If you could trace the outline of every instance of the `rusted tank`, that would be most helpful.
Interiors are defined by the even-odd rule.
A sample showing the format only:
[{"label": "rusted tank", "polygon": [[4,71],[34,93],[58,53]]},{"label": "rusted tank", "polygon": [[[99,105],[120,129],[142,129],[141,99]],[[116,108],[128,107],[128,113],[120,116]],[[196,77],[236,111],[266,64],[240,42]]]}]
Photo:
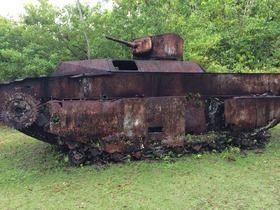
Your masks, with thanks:
[{"label": "rusted tank", "polygon": [[133,60],[105,59],[96,59],[88,61],[78,61],[62,62],[56,69],[51,77],[29,78],[17,81],[0,83],[0,104],[1,122],[37,139],[52,144],[63,146],[69,150],[69,160],[76,165],[88,160],[98,160],[107,157],[117,160],[124,156],[129,155],[135,158],[140,158],[148,154],[159,155],[169,150],[180,153],[184,153],[191,150],[198,151],[205,148],[216,149],[222,149],[229,144],[240,146],[249,146],[261,143],[268,139],[268,129],[278,124],[280,120],[280,74],[230,74],[208,73],[196,62],[183,61],[183,39],[178,35],[170,33],[166,34],[134,39],[131,43],[107,37],[130,47],[133,54]]}]

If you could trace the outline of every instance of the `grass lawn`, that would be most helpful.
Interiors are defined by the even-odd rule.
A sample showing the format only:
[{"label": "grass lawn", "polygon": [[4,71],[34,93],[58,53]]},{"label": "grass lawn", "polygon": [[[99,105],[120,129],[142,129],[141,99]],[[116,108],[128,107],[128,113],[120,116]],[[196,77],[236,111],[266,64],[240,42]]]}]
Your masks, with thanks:
[{"label": "grass lawn", "polygon": [[222,153],[193,155],[177,159],[170,159],[163,161],[136,161],[119,164],[112,164],[105,166],[86,166],[76,167],[70,166],[65,156],[50,145],[40,142],[8,128],[0,127],[0,209],[127,209],[280,209],[280,125],[276,128],[272,130],[273,138],[265,149],[244,152],[240,153],[226,150]]}]

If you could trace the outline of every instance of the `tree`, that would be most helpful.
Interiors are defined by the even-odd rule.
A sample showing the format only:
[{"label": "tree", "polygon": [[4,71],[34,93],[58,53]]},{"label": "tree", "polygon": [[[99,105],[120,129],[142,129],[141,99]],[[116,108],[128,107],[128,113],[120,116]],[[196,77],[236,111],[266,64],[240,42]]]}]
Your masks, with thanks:
[{"label": "tree", "polygon": [[60,9],[52,5],[46,0],[38,0],[38,5],[30,4],[25,5],[26,13],[22,15],[20,21],[9,20],[0,16],[0,80],[7,79],[13,79],[21,77],[34,77],[42,74],[50,75],[59,62],[67,60],[82,60],[88,58],[88,49],[87,38],[89,44],[92,58],[132,58],[131,54],[127,47],[104,39],[106,35],[129,41],[134,38],[139,37],[172,32],[177,33],[185,40],[184,47],[184,59],[196,61],[209,71],[218,72],[247,72],[266,71],[275,72],[279,71],[280,50],[279,27],[280,2],[276,0],[182,0],[175,1],[171,0],[115,0],[111,10],[102,9],[107,0],[100,1],[95,7],[85,4],[80,4],[81,17],[78,10],[77,4],[69,4]]}]

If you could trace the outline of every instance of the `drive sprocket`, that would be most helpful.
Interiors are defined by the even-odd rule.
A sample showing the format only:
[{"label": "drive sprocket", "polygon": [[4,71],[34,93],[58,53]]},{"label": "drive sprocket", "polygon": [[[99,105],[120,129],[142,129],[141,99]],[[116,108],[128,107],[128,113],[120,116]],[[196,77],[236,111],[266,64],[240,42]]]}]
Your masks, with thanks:
[{"label": "drive sprocket", "polygon": [[6,97],[2,113],[1,114],[1,120],[8,126],[12,127],[16,129],[22,129],[28,127],[33,123],[35,122],[38,116],[38,110],[39,102],[32,96],[26,93],[19,92],[15,92],[17,93],[10,94]]}]

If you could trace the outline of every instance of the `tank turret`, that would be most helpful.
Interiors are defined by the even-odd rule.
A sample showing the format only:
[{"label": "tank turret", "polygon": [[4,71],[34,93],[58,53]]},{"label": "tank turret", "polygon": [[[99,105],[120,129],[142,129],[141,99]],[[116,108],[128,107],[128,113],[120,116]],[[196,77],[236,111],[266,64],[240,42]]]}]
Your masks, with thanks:
[{"label": "tank turret", "polygon": [[183,59],[183,40],[179,35],[171,33],[167,33],[167,34],[158,35],[139,38],[135,38],[132,42],[129,42],[106,36],[107,39],[123,44],[131,48],[131,51],[133,55],[133,59],[138,60],[173,60],[182,61]]}]

